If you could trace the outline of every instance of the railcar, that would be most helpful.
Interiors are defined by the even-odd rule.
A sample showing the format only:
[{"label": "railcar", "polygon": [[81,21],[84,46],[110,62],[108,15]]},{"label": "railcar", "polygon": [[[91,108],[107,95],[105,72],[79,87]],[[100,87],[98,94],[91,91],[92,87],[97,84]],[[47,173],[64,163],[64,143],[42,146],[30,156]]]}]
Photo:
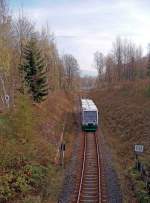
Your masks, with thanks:
[{"label": "railcar", "polygon": [[82,129],[83,131],[94,132],[97,130],[98,126],[98,110],[96,106],[92,100],[90,99],[81,99],[81,119]]}]

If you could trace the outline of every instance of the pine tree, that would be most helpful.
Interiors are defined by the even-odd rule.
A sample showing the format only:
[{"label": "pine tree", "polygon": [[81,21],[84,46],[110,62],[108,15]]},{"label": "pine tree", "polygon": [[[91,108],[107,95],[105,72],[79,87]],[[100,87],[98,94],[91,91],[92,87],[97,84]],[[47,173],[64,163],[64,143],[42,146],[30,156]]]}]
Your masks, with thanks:
[{"label": "pine tree", "polygon": [[23,73],[24,79],[24,81],[28,89],[31,94],[34,101],[39,103],[43,101],[46,97],[48,94],[48,87],[46,71],[46,67],[44,63],[44,59],[43,59],[40,51],[37,46],[37,40],[34,38],[32,38],[28,43],[24,49],[23,52],[23,62],[21,66],[21,69]]}]

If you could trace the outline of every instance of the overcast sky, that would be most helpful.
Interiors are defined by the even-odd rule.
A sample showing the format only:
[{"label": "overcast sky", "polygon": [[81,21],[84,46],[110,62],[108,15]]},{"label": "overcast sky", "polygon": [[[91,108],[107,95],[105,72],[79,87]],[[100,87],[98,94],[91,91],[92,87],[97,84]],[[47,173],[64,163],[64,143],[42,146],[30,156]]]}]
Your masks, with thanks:
[{"label": "overcast sky", "polygon": [[93,53],[97,51],[97,50],[103,52],[106,54],[111,50],[112,44],[117,36],[125,37],[134,41],[138,45],[142,45],[144,52],[146,52],[147,45],[150,41],[150,0],[80,0],[10,0],[11,6],[13,8],[14,12],[22,6],[24,8],[24,12],[35,22],[38,29],[43,25],[47,25],[45,24],[48,23],[51,30],[55,35],[58,48],[60,54],[70,53],[74,55],[78,61],[81,69],[88,73],[94,74],[95,70],[93,66]]}]

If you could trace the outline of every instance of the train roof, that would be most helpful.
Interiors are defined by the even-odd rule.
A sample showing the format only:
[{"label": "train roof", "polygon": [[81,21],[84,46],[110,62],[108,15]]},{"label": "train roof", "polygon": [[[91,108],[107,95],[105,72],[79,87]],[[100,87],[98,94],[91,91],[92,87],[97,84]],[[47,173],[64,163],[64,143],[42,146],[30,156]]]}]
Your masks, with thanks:
[{"label": "train roof", "polygon": [[85,111],[98,111],[98,110],[96,106],[92,100],[90,99],[81,99],[82,110],[83,109]]}]

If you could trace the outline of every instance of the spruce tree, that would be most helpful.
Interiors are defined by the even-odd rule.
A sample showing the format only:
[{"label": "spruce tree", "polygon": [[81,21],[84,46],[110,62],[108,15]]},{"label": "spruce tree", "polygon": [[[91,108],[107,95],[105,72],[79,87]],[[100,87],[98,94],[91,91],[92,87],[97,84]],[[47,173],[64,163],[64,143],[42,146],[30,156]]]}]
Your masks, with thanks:
[{"label": "spruce tree", "polygon": [[44,60],[40,51],[37,46],[37,41],[35,38],[31,38],[29,42],[27,44],[23,51],[23,62],[21,66],[22,71],[24,76],[24,81],[28,89],[31,94],[34,101],[39,103],[43,101],[46,97],[48,94],[48,87],[46,71],[46,67],[44,63]]}]

